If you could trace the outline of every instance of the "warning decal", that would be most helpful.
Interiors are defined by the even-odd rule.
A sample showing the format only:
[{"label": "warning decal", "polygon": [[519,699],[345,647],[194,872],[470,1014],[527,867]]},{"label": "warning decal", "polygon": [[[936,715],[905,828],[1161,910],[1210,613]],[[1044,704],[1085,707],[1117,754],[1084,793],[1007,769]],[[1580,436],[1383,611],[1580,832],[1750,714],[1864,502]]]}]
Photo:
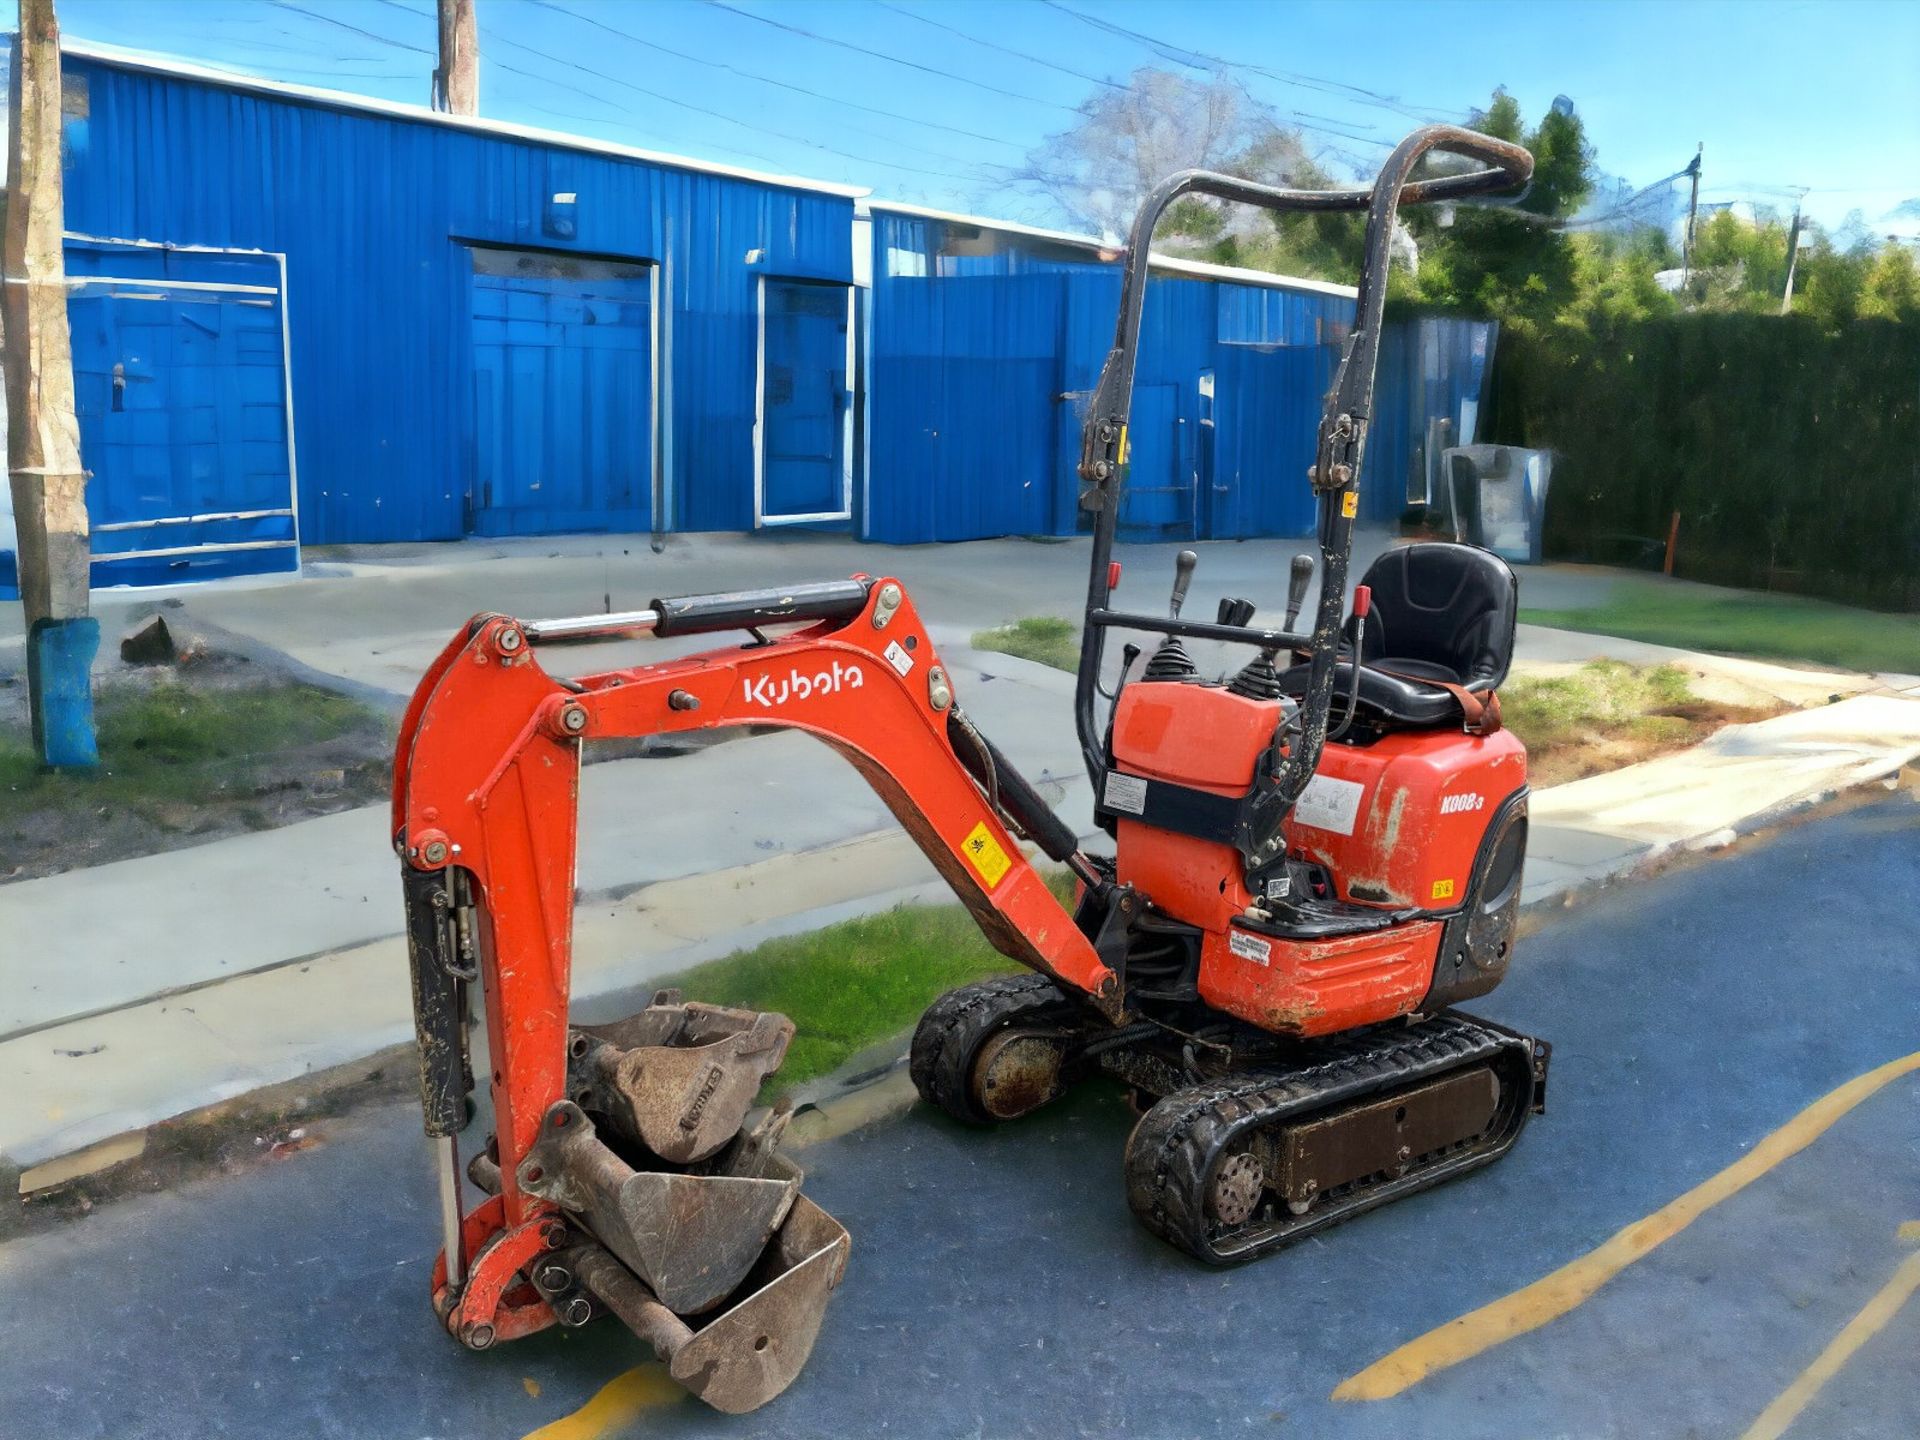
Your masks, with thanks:
[{"label": "warning decal", "polygon": [[962,844],[962,853],[980,875],[989,890],[997,885],[1012,864],[1008,855],[991,833],[985,821],[980,821],[970,832]]},{"label": "warning decal", "polygon": [[1270,965],[1271,943],[1236,929],[1229,929],[1229,945],[1231,953],[1238,957],[1263,966]]},{"label": "warning decal", "polygon": [[1138,815],[1144,814],[1148,784],[1144,778],[1132,776],[1116,771],[1108,771],[1103,794],[1104,804],[1108,809]]},{"label": "warning decal", "polygon": [[1316,773],[1299,796],[1292,817],[1296,823],[1342,835],[1352,836],[1365,788],[1363,784]]}]

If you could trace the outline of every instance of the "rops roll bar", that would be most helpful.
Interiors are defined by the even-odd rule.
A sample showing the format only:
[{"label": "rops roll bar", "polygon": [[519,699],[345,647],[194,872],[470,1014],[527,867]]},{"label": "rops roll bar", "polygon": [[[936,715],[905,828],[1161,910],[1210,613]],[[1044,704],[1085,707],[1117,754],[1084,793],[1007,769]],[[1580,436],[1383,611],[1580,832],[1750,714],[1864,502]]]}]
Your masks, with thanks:
[{"label": "rops roll bar", "polygon": [[[1094,710],[1107,630],[1117,626],[1269,646],[1277,639],[1304,643],[1313,657],[1300,713],[1301,740],[1288,751],[1268,809],[1273,831],[1313,774],[1326,738],[1362,457],[1371,413],[1394,218],[1400,204],[1459,200],[1523,187],[1531,178],[1534,160],[1524,148],[1464,128],[1435,124],[1410,133],[1391,153],[1371,187],[1321,191],[1291,190],[1198,170],[1177,172],[1149,193],[1130,230],[1115,338],[1084,420],[1080,466],[1081,506],[1094,515],[1090,577],[1076,690],[1076,726],[1096,798],[1103,790],[1106,757]],[[1355,317],[1323,408],[1314,465],[1308,475],[1319,502],[1320,597],[1310,637],[1111,613],[1109,571],[1126,450],[1126,438],[1154,230],[1173,201],[1195,192],[1276,211],[1368,211]],[[1418,161],[1432,150],[1449,152],[1483,162],[1492,168],[1414,182],[1409,179]]]}]

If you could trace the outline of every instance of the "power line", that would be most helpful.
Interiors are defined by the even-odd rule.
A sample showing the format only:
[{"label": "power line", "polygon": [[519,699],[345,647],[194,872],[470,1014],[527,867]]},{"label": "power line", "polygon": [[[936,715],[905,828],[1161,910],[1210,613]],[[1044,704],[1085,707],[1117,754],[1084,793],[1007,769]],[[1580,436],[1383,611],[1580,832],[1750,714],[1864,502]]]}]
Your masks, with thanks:
[{"label": "power line", "polygon": [[274,4],[280,9],[331,25],[354,34],[394,48],[432,57],[437,59],[437,52],[431,49],[396,40],[391,37],[367,30],[327,14],[306,9],[287,0],[273,0]]},{"label": "power line", "polygon": [[[762,133],[773,133],[718,111],[699,106],[551,54],[481,27],[484,35],[494,43],[503,44],[545,60],[571,68],[682,109],[691,110]],[[305,9],[287,0],[272,0],[282,9],[333,25],[392,48],[435,57],[436,52]],[[860,163],[972,184],[980,183],[977,179],[922,170],[801,140],[796,142]],[[633,117],[612,102],[588,93],[581,97],[614,111],[622,120],[607,121],[550,110],[544,112],[588,123],[633,125]],[[558,82],[553,78],[510,64],[490,55],[485,57],[486,65],[550,86]],[[419,18],[419,13],[395,0],[382,0],[391,7]],[[773,165],[782,163],[765,156],[755,156]],[[750,154],[755,153],[736,149],[733,153]]]},{"label": "power line", "polygon": [[[927,169],[866,155],[759,126],[722,111],[687,101],[579,63],[575,60],[552,54],[481,25],[481,34],[494,43],[502,44],[557,65],[561,65],[680,109],[689,110],[757,133],[771,135],[808,148],[867,165],[972,185],[983,183],[980,178]],[[535,77],[554,83],[549,77]]]},{"label": "power line", "polygon": [[[493,43],[506,46],[554,64],[560,65],[679,109],[690,110],[759,134],[768,135],[843,159],[911,175],[946,180],[969,186],[994,183],[981,176],[960,174],[900,163],[785,134],[741,119],[733,115],[661,92],[563,56],[556,55],[503,34],[483,25],[480,33]],[[301,8],[287,0],[272,0],[282,8],[314,18],[328,20],[376,42],[397,48],[431,55],[437,53],[378,33],[362,29]],[[483,53],[483,64],[548,85],[559,84],[555,77],[542,75],[500,60],[491,53]],[[383,4],[417,19],[428,18],[397,0],[379,0]],[[584,97],[617,110],[612,102],[590,95]],[[586,19],[556,6],[547,6],[578,19]],[[958,157],[944,157],[963,164],[986,162],[970,162]],[[925,149],[901,140],[908,148]],[[778,166],[783,162],[759,156]],[[757,154],[736,148],[734,153]],[[628,123],[632,124],[632,116],[626,116]]]},{"label": "power line", "polygon": [[886,110],[744,69],[731,64],[694,55],[627,32],[591,16],[568,9],[549,0],[524,0],[527,4],[563,15],[639,46],[694,63],[803,95],[899,122],[914,124],[1018,150],[1023,148],[1015,142],[987,134]]},{"label": "power line", "polygon": [[970,43],[1065,74],[1072,77],[1119,91],[1125,91],[1128,87],[1101,76],[1092,75],[1032,54],[977,37],[955,27],[933,19],[918,11],[891,3],[887,0],[876,0],[880,7],[966,40]]},{"label": "power line", "polygon": [[1450,113],[1440,107],[1416,107],[1399,98],[1363,87],[1297,72],[1279,71],[1251,62],[1235,62],[1203,52],[1188,49],[1105,19],[1083,13],[1055,0],[1042,0],[1047,5],[1095,29],[1143,45],[1161,58],[1195,69],[1218,73],[1246,71],[1278,82],[1327,93],[1347,95],[1359,102],[1423,120]]},{"label": "power line", "polygon": [[995,86],[936,67],[923,64],[834,37],[827,36],[728,4],[721,0],[705,0],[711,7],[734,15],[821,43],[844,49],[1008,98],[1077,114],[1076,107]]}]

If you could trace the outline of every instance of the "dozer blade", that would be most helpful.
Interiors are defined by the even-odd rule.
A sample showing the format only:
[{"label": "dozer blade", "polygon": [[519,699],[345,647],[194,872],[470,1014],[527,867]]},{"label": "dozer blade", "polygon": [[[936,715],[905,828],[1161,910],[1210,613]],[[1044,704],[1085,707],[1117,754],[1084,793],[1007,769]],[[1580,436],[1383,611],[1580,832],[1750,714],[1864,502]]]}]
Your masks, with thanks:
[{"label": "dozer blade", "polygon": [[[784,1225],[733,1304],[696,1330],[664,1306],[627,1268],[600,1246],[586,1241],[559,1253],[558,1275],[600,1301],[664,1359],[673,1378],[715,1409],[735,1414],[754,1410],[783,1392],[803,1368],[816,1341],[830,1293],[843,1277],[850,1243],[846,1230],[803,1196],[797,1197]],[[557,1274],[551,1266],[539,1272],[556,1309],[569,1303],[544,1280]]]},{"label": "dozer blade", "polygon": [[568,1093],[608,1120],[615,1130],[671,1164],[693,1164],[715,1154],[735,1137],[765,1078],[779,1068],[794,1032],[793,1022],[783,1015],[683,1002],[677,989],[658,992],[647,1008],[623,1020],[601,1026],[573,1028],[569,1036]]},{"label": "dozer blade", "polygon": [[591,1119],[572,1101],[559,1101],[548,1109],[540,1137],[518,1168],[520,1187],[581,1217],[601,1243],[642,1280],[658,1300],[677,1315],[694,1315],[713,1308],[735,1290],[758,1260],[798,1196],[800,1173],[788,1163],[773,1178],[635,1171],[599,1139]]}]

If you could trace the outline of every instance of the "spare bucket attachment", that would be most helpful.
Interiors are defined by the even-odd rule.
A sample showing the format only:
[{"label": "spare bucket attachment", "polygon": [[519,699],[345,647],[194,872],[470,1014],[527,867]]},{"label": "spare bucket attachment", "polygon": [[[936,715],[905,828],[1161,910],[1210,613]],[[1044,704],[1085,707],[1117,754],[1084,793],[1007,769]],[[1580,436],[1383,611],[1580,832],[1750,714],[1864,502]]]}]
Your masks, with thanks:
[{"label": "spare bucket attachment", "polygon": [[663,990],[640,1013],[607,1025],[574,1028],[569,1035],[568,1090],[587,1108],[607,1117],[614,1130],[672,1164],[687,1164],[710,1158],[735,1137],[765,1078],[779,1068],[794,1033],[793,1022],[783,1015],[683,1002],[678,990]]}]

